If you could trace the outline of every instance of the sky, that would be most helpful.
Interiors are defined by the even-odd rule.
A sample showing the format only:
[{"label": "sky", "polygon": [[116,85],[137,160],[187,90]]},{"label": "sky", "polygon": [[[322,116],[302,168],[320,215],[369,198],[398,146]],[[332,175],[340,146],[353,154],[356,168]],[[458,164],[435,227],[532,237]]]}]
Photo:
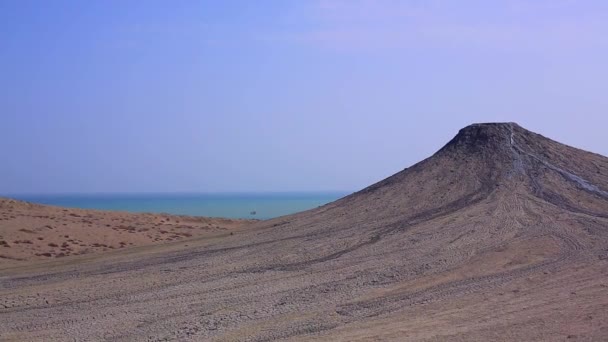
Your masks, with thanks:
[{"label": "sky", "polygon": [[364,0],[80,1],[0,0],[0,194],[21,193],[355,191],[397,172],[433,154],[466,125],[477,122],[512,121],[558,141],[608,156],[608,1],[563,0],[511,1]]}]

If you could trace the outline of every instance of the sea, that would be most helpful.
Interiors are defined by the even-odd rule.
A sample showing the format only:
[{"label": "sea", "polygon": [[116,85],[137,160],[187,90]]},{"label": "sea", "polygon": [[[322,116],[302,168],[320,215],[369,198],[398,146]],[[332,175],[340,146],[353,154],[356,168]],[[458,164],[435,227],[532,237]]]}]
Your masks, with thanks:
[{"label": "sea", "polygon": [[64,207],[134,212],[166,213],[180,215],[256,219],[269,219],[315,208],[336,200],[349,194],[349,192],[285,192],[283,193],[231,193],[145,194],[81,194],[9,195],[9,197],[30,202]]}]

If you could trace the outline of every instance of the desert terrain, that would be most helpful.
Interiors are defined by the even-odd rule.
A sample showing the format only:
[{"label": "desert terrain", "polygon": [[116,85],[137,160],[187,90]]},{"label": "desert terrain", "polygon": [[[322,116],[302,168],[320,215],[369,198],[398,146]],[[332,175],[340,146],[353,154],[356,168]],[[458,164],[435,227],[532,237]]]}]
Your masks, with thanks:
[{"label": "desert terrain", "polygon": [[64,208],[35,204],[0,197],[0,268],[9,265],[20,265],[27,261],[44,260],[86,254],[105,252],[111,250],[139,246],[144,246],[182,240],[188,238],[206,236],[226,235],[253,221],[198,217],[180,216],[165,214],[145,214]]},{"label": "desert terrain", "polygon": [[[7,237],[18,217],[0,221],[3,240],[22,250],[10,256],[28,260],[0,269],[0,341],[267,341],[284,340],[331,341],[608,341],[608,158],[564,145],[510,123],[469,125],[433,156],[388,178],[340,200],[309,211],[245,225],[234,234],[184,236],[176,233],[199,230],[179,227],[182,221],[164,229],[173,233],[160,233],[161,216],[151,216],[147,224],[75,217],[73,228],[61,237],[59,231],[34,244],[13,243],[14,239],[38,240],[32,232]],[[77,231],[93,231],[84,220],[93,221],[116,240],[104,253],[57,258],[57,247],[53,257],[37,256],[51,240],[60,246],[69,238],[90,248],[94,240]],[[118,248],[134,233],[151,242],[164,235],[184,240],[153,246]],[[26,229],[52,232],[60,226],[50,213]],[[112,229],[113,224],[132,226],[135,231]],[[152,230],[136,232],[146,226]]]}]

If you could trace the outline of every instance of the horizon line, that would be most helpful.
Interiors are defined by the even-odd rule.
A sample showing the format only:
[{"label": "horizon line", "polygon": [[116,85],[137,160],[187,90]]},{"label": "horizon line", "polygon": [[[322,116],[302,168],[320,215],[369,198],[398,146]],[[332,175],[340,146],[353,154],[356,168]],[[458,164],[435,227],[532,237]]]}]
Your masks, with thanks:
[{"label": "horizon line", "polygon": [[123,192],[102,192],[98,191],[90,192],[31,192],[9,193],[0,193],[0,197],[27,196],[43,196],[66,195],[224,195],[255,194],[307,194],[330,193],[352,193],[359,190],[287,190],[285,191],[145,191]]}]

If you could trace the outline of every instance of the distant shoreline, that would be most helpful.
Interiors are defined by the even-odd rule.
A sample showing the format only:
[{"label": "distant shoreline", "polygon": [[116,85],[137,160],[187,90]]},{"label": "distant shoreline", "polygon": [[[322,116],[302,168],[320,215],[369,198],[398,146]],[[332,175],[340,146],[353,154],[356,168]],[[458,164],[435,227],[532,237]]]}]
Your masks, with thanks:
[{"label": "distant shoreline", "polygon": [[254,192],[194,193],[81,193],[49,194],[9,194],[5,197],[38,204],[49,205],[70,208],[99,210],[135,213],[146,213],[193,216],[202,217],[219,217],[233,219],[269,219],[315,208],[334,201],[351,193],[334,191],[314,192]]}]

